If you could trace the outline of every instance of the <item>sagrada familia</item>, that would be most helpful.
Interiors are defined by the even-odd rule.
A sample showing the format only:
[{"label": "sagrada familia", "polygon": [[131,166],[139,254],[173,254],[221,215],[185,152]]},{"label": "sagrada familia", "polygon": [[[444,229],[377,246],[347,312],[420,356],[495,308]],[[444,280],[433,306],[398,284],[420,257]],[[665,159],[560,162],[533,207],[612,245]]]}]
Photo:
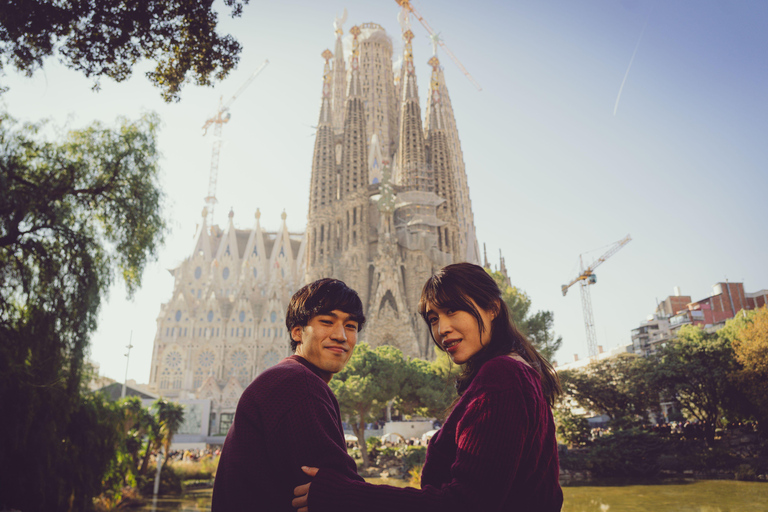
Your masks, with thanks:
[{"label": "sagrada familia", "polygon": [[290,354],[289,339],[284,323],[286,307],[292,294],[306,283],[325,276],[340,278],[361,294],[368,321],[359,339],[373,346],[388,344],[399,348],[407,357],[434,358],[430,337],[415,309],[425,280],[439,268],[457,261],[480,262],[465,167],[456,123],[442,68],[436,54],[427,61],[431,69],[425,117],[422,121],[412,44],[413,35],[406,16],[401,16],[403,45],[402,66],[393,70],[393,41],[378,23],[365,23],[351,28],[351,54],[345,57],[342,42],[342,20],[336,19],[335,51],[325,50],[321,105],[311,168],[308,221],[304,233],[289,231],[284,212],[280,228],[275,233],[261,229],[259,210],[252,229],[236,229],[231,211],[227,227],[209,225],[205,209],[192,255],[172,271],[176,282],[171,299],[160,307],[148,386],[158,394],[172,398],[211,399],[212,429],[226,433],[241,392],[258,374]]}]

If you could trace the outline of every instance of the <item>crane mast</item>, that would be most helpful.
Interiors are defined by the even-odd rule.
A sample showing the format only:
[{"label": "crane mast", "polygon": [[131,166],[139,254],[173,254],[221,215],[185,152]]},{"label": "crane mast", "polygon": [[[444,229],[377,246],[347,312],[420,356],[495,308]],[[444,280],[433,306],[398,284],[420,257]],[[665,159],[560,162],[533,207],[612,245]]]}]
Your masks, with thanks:
[{"label": "crane mast", "polygon": [[569,288],[576,283],[580,283],[582,307],[583,312],[589,357],[594,360],[597,356],[598,352],[596,332],[589,285],[596,283],[596,276],[594,270],[631,241],[631,235],[627,236],[615,243],[599,258],[585,269],[584,267],[583,255],[580,255],[580,274],[566,285],[562,285],[561,290],[564,297]]},{"label": "crane mast", "polygon": [[223,96],[220,98],[219,107],[215,115],[205,121],[203,128],[203,135],[206,136],[209,126],[214,125],[214,137],[208,186],[208,193],[205,199],[206,207],[211,220],[211,226],[213,223],[213,218],[214,208],[217,202],[216,195],[217,181],[219,161],[222,139],[221,137],[223,125],[228,122],[231,116],[229,112],[229,108],[234,101],[252,82],[263,70],[268,65],[269,61],[265,59],[265,62],[255,71],[226,103],[223,103]]}]

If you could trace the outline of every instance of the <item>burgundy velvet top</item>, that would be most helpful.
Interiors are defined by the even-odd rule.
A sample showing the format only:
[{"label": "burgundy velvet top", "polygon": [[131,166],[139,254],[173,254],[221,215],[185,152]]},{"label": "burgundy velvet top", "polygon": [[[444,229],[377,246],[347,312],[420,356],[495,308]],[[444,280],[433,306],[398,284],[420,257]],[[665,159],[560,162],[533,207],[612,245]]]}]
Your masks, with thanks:
[{"label": "burgundy velvet top", "polygon": [[338,402],[324,379],[330,376],[299,356],[293,355],[259,375],[244,391],[238,403],[233,423],[225,440],[215,480],[212,501],[212,512],[263,511],[294,512],[291,502],[294,488],[311,480],[299,468],[304,465],[329,467],[349,481],[363,481],[358,475],[354,461],[347,455]]},{"label": "burgundy velvet top", "polygon": [[309,488],[308,503],[310,512],[400,512],[447,511],[465,512],[524,511],[553,512],[561,510],[563,497],[559,482],[559,466],[553,416],[544,396],[538,374],[525,364],[506,356],[499,356],[485,363],[452,411],[444,426],[431,440],[422,472],[421,489],[371,485],[352,478],[323,463]]}]

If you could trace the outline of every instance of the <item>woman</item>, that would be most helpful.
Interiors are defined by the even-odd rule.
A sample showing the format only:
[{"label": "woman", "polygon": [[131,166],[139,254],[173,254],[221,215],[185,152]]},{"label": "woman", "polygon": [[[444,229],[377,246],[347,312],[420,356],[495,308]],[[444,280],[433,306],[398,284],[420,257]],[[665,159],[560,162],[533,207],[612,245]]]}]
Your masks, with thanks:
[{"label": "woman", "polygon": [[446,266],[426,282],[419,304],[420,313],[429,326],[432,338],[438,349],[446,351],[454,363],[465,365],[457,381],[458,397],[446,422],[429,443],[419,489],[374,485],[352,480],[331,469],[301,468],[313,478],[310,483],[297,487],[293,504],[300,512],[363,511],[399,512],[418,511],[560,511],[562,506],[555,427],[550,407],[562,391],[555,371],[513,324],[496,282],[482,267],[467,263]]}]

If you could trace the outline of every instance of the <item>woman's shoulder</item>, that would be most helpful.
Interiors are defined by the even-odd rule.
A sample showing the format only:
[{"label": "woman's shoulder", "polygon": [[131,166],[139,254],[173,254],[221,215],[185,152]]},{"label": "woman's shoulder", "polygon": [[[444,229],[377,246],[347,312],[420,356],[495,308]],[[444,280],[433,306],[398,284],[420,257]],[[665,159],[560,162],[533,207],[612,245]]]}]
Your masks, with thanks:
[{"label": "woman's shoulder", "polygon": [[473,382],[473,384],[489,389],[493,389],[497,388],[503,390],[519,388],[520,385],[531,384],[539,380],[537,372],[526,363],[510,356],[506,355],[501,355],[493,358],[484,363],[478,372]]}]

